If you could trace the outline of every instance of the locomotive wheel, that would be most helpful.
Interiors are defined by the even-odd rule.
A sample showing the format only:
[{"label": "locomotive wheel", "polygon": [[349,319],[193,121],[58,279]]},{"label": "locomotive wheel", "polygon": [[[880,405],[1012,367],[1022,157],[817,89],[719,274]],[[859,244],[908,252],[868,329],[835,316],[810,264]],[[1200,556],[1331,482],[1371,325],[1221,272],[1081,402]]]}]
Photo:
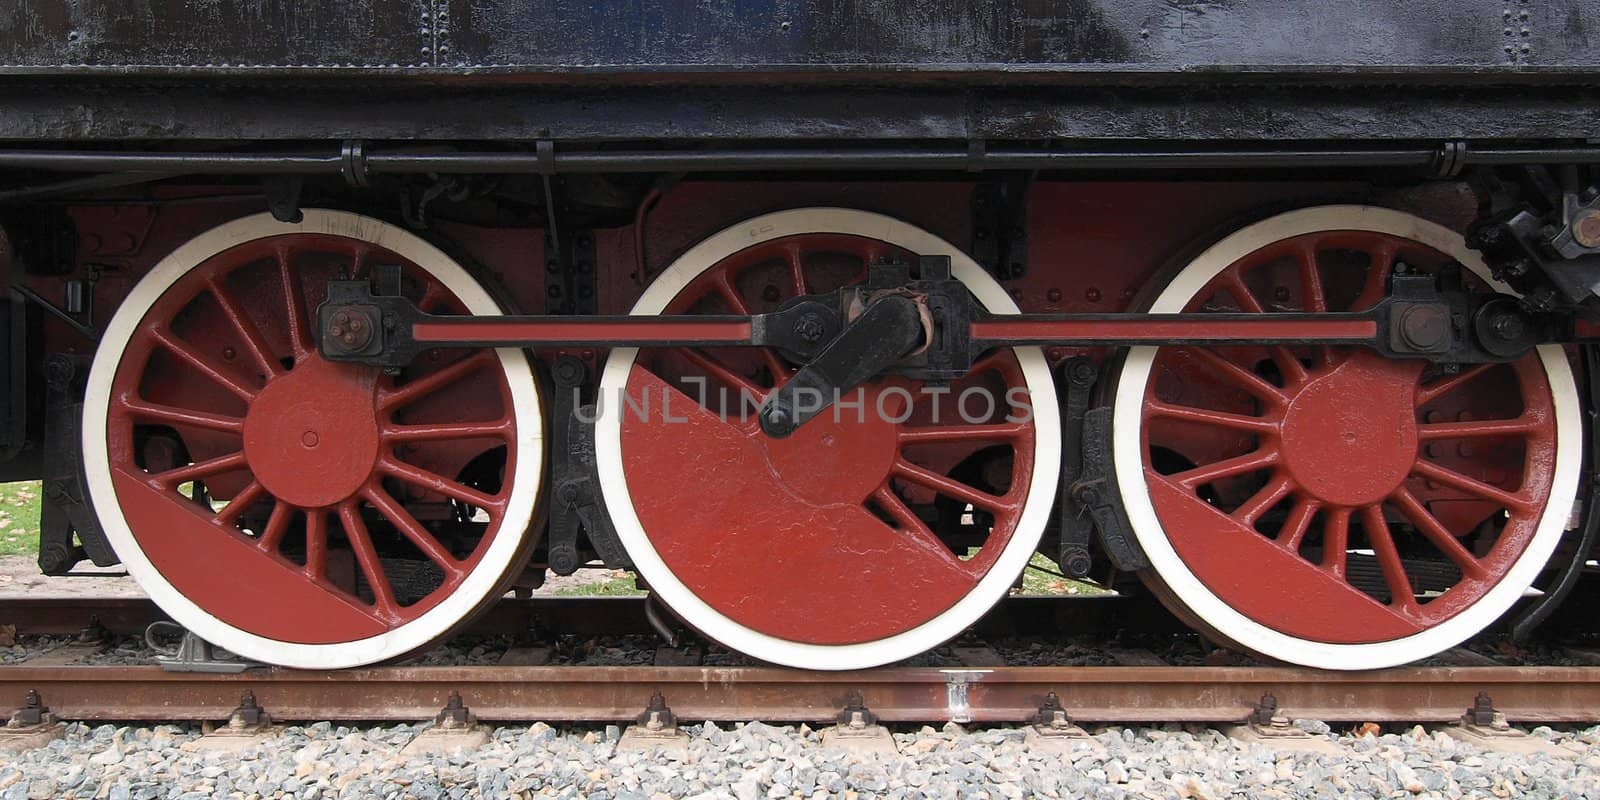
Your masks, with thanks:
[{"label": "locomotive wheel", "polygon": [[374,264],[402,266],[404,291],[424,308],[443,314],[501,314],[489,292],[446,255],[415,236],[377,220],[342,212],[307,209],[300,223],[284,224],[265,214],[239,219],[206,232],[169,254],[135,285],[107,327],[91,369],[85,398],[82,442],[87,483],[105,532],[127,568],[165,613],[206,640],[247,658],[294,667],[338,669],[406,655],[441,638],[502,592],[526,559],[526,531],[535,509],[543,460],[541,409],[531,369],[521,350],[434,351],[393,377],[370,367],[327,362],[317,352],[313,316],[329,278],[367,275]]},{"label": "locomotive wheel", "polygon": [[[606,505],[632,561],[653,592],[686,623],[731,648],[766,661],[812,669],[862,668],[897,661],[934,647],[968,627],[1005,594],[1033,554],[1051,508],[1060,458],[1060,425],[1049,369],[1037,348],[1020,348],[987,354],[968,377],[953,384],[937,419],[919,382],[896,378],[878,379],[844,399],[864,405],[825,411],[784,440],[762,434],[753,409],[797,366],[775,350],[615,350],[603,371],[596,454]],[[868,212],[815,207],[774,213],[726,229],[689,250],[650,285],[631,313],[761,313],[801,294],[831,291],[864,278],[867,265],[888,257],[949,255],[955,274],[991,312],[1015,313],[1017,309],[1000,286],[953,246],[915,227]],[[963,413],[953,409],[960,395],[977,388],[999,400],[988,410],[973,398]],[[1031,404],[1031,411],[1006,402],[1012,396]]]},{"label": "locomotive wheel", "polygon": [[[1152,567],[1144,576],[1175,611],[1215,636],[1270,659],[1326,668],[1365,669],[1408,663],[1454,646],[1498,619],[1533,582],[1567,528],[1579,475],[1582,432],[1574,377],[1562,347],[1547,345],[1511,364],[1465,366],[1453,373],[1417,360],[1388,360],[1360,347],[1133,347],[1115,382],[1114,460],[1125,509]],[[1151,304],[1150,311],[1336,311],[1365,309],[1381,298],[1393,265],[1430,272],[1464,264],[1463,282],[1494,285],[1484,264],[1456,232],[1403,213],[1373,207],[1331,206],[1289,212],[1246,227],[1214,245],[1176,274]]]}]

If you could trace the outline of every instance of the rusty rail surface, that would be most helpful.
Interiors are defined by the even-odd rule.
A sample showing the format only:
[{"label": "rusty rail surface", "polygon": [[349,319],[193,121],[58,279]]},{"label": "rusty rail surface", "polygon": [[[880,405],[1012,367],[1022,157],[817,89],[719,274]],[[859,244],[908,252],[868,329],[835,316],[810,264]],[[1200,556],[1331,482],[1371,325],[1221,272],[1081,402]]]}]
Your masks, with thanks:
[{"label": "rusty rail surface", "polygon": [[858,672],[822,673],[773,668],[670,667],[390,667],[337,671],[256,670],[239,675],[168,673],[156,667],[0,666],[0,708],[19,706],[28,690],[36,690],[61,718],[72,720],[222,720],[248,689],[277,720],[417,721],[432,718],[455,690],[482,720],[619,721],[632,720],[658,690],[681,720],[818,722],[832,719],[854,690],[883,721],[1023,723],[1052,691],[1076,720],[1117,722],[1242,722],[1264,693],[1272,693],[1289,715],[1330,721],[1433,722],[1458,719],[1481,690],[1515,723],[1600,722],[1600,667],[1433,667],[1350,673],[1263,667],[1001,667],[989,669],[890,668]]}]

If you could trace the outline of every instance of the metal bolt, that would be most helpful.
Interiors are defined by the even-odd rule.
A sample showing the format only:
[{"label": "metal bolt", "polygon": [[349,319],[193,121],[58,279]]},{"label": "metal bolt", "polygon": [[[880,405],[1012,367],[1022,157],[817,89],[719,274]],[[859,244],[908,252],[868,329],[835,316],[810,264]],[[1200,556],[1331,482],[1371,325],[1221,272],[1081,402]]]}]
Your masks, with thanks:
[{"label": "metal bolt", "polygon": [[814,344],[821,340],[826,331],[826,326],[820,315],[816,313],[806,313],[794,325],[794,332],[800,339],[808,344]]},{"label": "metal bolt", "polygon": [[677,728],[675,716],[667,705],[661,692],[657,691],[652,694],[646,710],[636,718],[636,722],[648,730],[658,732]]},{"label": "metal bolt", "polygon": [[1517,314],[1504,314],[1496,318],[1491,325],[1492,331],[1501,338],[1508,341],[1518,340],[1524,335],[1526,328],[1524,321]]},{"label": "metal bolt", "polygon": [[25,696],[23,706],[15,711],[8,722],[8,727],[29,727],[44,724],[49,716],[49,708],[42,703],[40,695],[34,689],[29,689]]},{"label": "metal bolt", "polygon": [[367,346],[372,339],[373,321],[364,313],[347,309],[342,309],[334,313],[330,321],[329,334],[343,348],[350,351],[357,351]]},{"label": "metal bolt", "polygon": [[239,705],[232,713],[228,723],[228,727],[235,730],[263,726],[270,724],[270,717],[258,704],[255,696],[251,690],[242,691]]},{"label": "metal bolt", "polygon": [[782,407],[778,405],[772,405],[763,412],[763,420],[768,428],[776,430],[787,430],[790,425],[790,418],[788,412]]},{"label": "metal bolt", "polygon": [[1588,248],[1600,247],[1600,211],[1590,210],[1581,213],[1571,226],[1574,239],[1581,245]]},{"label": "metal bolt", "polygon": [[1425,351],[1434,349],[1444,342],[1448,334],[1449,329],[1447,312],[1432,306],[1417,306],[1404,311],[1400,321],[1400,333],[1406,344],[1415,349]]},{"label": "metal bolt", "polygon": [[1261,697],[1251,715],[1251,722],[1260,725],[1269,725],[1273,727],[1288,727],[1288,718],[1280,713],[1277,699],[1272,693],[1264,693]]},{"label": "metal bolt", "polygon": [[1495,723],[1496,711],[1493,706],[1490,696],[1485,692],[1478,692],[1475,697],[1473,706],[1468,709],[1466,715],[1469,723],[1480,726],[1491,726]]},{"label": "metal bolt", "polygon": [[582,381],[585,369],[581,361],[575,357],[563,355],[555,363],[552,370],[553,376],[558,383],[567,386],[576,386]]},{"label": "metal bolt", "polygon": [[444,707],[435,719],[436,726],[446,729],[455,729],[469,726],[475,721],[470,711],[465,705],[459,692],[452,690]]},{"label": "metal bolt", "polygon": [[1036,726],[1060,730],[1071,727],[1071,723],[1057,693],[1049,692],[1045,697],[1034,718],[1034,722]]},{"label": "metal bolt", "polygon": [[852,729],[863,729],[877,723],[877,718],[870,710],[865,707],[864,700],[859,691],[852,689],[846,695],[844,708],[836,719],[839,724]]},{"label": "metal bolt", "polygon": [[1078,358],[1069,363],[1067,378],[1070,382],[1079,387],[1087,387],[1093,384],[1097,376],[1097,369],[1093,361],[1087,358]]}]

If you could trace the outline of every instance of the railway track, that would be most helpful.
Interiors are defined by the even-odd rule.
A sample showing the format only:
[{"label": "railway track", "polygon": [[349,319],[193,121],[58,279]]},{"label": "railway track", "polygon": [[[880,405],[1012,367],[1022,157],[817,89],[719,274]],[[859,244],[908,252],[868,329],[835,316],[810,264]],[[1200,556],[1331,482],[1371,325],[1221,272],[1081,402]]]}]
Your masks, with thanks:
[{"label": "railway track", "polygon": [[[1268,694],[1293,716],[1331,721],[1438,722],[1457,720],[1482,692],[1514,723],[1600,722],[1600,666],[1434,666],[1351,673],[1264,666],[1010,666],[891,667],[865,671],[815,672],[770,667],[545,665],[398,666],[332,671],[257,668],[235,675],[171,672],[154,665],[70,665],[47,659],[0,667],[0,707],[20,707],[29,692],[37,692],[62,720],[224,720],[248,690],[275,719],[286,720],[408,721],[431,718],[457,692],[481,720],[621,721],[634,719],[659,691],[681,720],[818,722],[834,718],[854,693],[883,721],[1018,723],[1031,719],[1052,693],[1072,719],[1101,722],[1242,722]],[[540,598],[506,599],[481,617],[467,635],[509,635],[536,628],[548,634],[619,635],[650,633],[642,598]],[[1122,625],[1160,631],[1163,617],[1154,603],[1134,597],[1075,600],[1014,596],[996,608],[977,628],[978,634],[1094,634]],[[0,601],[0,622],[19,636],[74,634],[94,622],[111,635],[135,634],[163,616],[143,598],[13,598]]]},{"label": "railway track", "polygon": [[857,672],[820,673],[765,667],[386,667],[326,672],[271,668],[230,675],[167,672],[156,666],[0,667],[0,702],[17,708],[32,690],[63,720],[225,720],[247,690],[277,720],[412,721],[433,717],[456,692],[481,720],[560,720],[605,722],[633,720],[659,691],[678,717],[685,720],[818,722],[835,718],[854,692],[880,720],[895,722],[1022,723],[1031,719],[1052,692],[1070,717],[1079,721],[1225,723],[1246,721],[1264,695],[1272,695],[1286,714],[1325,721],[1438,722],[1457,720],[1482,692],[1515,724],[1600,722],[1600,667],[1434,667],[1346,673],[1275,667],[1076,667],[888,668]]}]

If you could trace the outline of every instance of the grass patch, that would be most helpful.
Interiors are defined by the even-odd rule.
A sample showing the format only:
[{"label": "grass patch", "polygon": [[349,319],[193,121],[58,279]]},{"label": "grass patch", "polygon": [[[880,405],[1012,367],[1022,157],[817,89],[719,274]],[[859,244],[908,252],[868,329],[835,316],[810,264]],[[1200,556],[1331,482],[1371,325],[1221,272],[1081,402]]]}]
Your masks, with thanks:
[{"label": "grass patch", "polygon": [[645,594],[636,586],[634,573],[626,571],[613,571],[614,576],[608,580],[571,586],[565,586],[555,589],[553,594],[557,596],[635,596]]},{"label": "grass patch", "polygon": [[38,551],[42,488],[39,480],[9,483],[0,483],[0,555],[35,555]]}]

